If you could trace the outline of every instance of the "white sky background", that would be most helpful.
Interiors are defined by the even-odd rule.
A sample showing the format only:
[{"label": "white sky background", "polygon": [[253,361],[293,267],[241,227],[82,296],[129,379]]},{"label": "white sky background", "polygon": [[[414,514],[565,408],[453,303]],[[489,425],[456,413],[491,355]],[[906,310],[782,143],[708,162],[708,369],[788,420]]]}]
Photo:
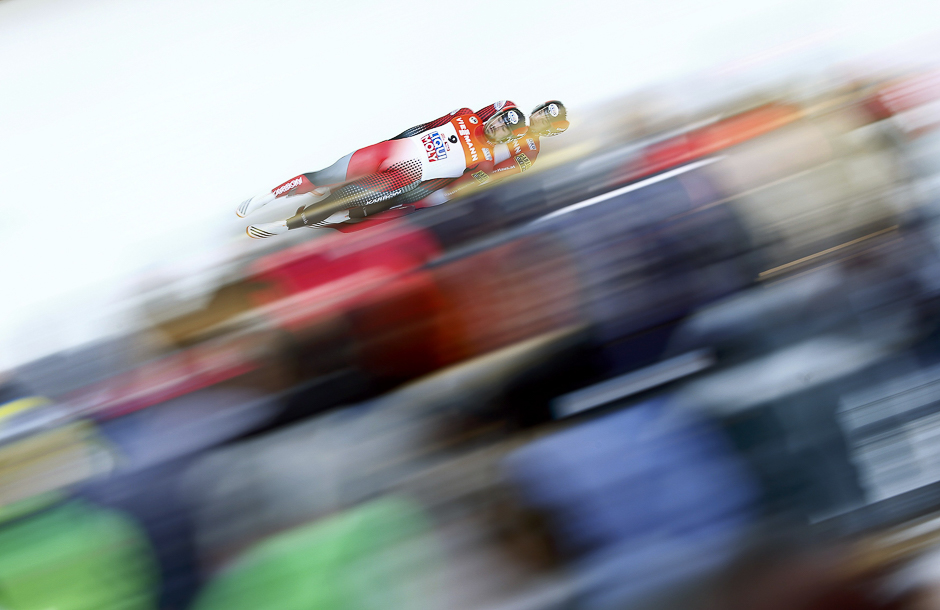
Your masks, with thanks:
[{"label": "white sky background", "polygon": [[321,168],[349,152],[460,106],[479,107],[497,99],[512,98],[526,110],[547,98],[562,98],[576,121],[578,109],[623,92],[730,65],[754,53],[822,32],[827,55],[838,59],[869,54],[882,47],[927,34],[940,24],[940,2],[849,0],[839,2],[646,0],[506,2],[376,1],[312,2],[308,0],[186,0],[0,0],[0,259],[4,278],[0,301],[0,368],[122,328],[122,318],[109,317],[108,304],[134,292],[143,274],[194,257],[207,261],[207,253],[251,247],[234,209],[240,201],[297,174]]}]

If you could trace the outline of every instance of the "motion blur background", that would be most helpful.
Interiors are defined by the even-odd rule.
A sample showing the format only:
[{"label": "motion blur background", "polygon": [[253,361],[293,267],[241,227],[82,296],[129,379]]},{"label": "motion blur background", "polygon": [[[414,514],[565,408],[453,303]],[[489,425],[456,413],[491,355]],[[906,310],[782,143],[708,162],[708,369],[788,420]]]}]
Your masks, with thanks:
[{"label": "motion blur background", "polygon": [[[934,2],[866,0],[837,2],[765,1],[620,3],[547,1],[525,7],[500,3],[372,2],[336,3],[277,0],[273,2],[143,2],[39,0],[4,0],[0,5],[0,69],[6,94],[0,97],[2,223],[0,254],[17,297],[0,302],[0,339],[5,347],[0,366],[8,366],[141,324],[134,300],[144,291],[174,280],[175,292],[200,291],[204,281],[186,280],[198,273],[214,274],[221,261],[244,252],[241,223],[228,208],[287,177],[326,166],[342,155],[460,106],[481,107],[495,100],[511,98],[526,110],[547,99],[558,98],[570,106],[579,130],[649,111],[687,112],[789,76],[819,80],[938,55],[935,31],[939,9]],[[626,93],[653,90],[664,93],[617,106],[613,116],[598,105]]]},{"label": "motion blur background", "polygon": [[[0,608],[16,610],[134,608],[936,608],[940,606],[940,35],[937,3],[820,3],[482,4],[137,3],[4,0],[0,3],[2,257],[6,273],[0,321]],[[572,124],[567,134],[546,140],[534,169],[480,193],[358,232],[299,231],[261,242],[249,240],[233,210],[244,197],[459,106],[479,107],[507,97],[526,109],[552,97],[565,101]],[[304,200],[296,197],[257,214],[260,222],[289,216]]]}]

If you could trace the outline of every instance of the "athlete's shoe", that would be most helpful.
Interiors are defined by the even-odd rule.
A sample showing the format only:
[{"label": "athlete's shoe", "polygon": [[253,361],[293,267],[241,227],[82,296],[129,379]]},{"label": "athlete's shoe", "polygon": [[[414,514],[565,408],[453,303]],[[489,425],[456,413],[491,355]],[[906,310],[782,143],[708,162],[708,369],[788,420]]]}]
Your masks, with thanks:
[{"label": "athlete's shoe", "polygon": [[288,231],[287,220],[283,220],[281,221],[267,223],[263,223],[256,225],[249,225],[246,230],[247,234],[251,237],[257,239],[262,239],[285,233]]},{"label": "athlete's shoe", "polygon": [[264,206],[274,200],[276,196],[274,192],[268,192],[263,194],[257,195],[241,203],[236,211],[238,217],[243,218]]}]

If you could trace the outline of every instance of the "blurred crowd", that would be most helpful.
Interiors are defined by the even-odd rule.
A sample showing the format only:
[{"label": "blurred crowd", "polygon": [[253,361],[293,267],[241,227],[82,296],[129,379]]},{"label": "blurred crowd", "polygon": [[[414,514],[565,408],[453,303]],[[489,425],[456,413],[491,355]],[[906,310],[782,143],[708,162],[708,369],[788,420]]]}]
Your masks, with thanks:
[{"label": "blurred crowd", "polygon": [[28,363],[0,378],[0,607],[6,610],[416,608],[503,609],[724,608],[940,608],[940,129],[940,73],[919,71],[835,83],[795,93],[741,96],[679,117],[612,103],[602,127],[573,117],[570,142],[546,151],[538,169],[459,201],[355,234],[308,233],[248,251],[208,296],[184,306],[149,301],[147,329]]}]

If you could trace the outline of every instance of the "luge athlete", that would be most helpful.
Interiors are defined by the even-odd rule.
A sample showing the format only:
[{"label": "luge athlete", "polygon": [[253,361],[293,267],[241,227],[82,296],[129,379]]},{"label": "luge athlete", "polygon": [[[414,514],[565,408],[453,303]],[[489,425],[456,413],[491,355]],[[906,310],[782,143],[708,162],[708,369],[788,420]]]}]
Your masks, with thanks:
[{"label": "luge athlete", "polygon": [[353,208],[369,206],[390,201],[423,185],[425,189],[437,181],[437,189],[463,175],[468,169],[491,168],[493,163],[492,146],[519,137],[527,130],[524,116],[512,102],[499,102],[474,113],[468,109],[461,109],[431,122],[434,126],[410,135],[428,124],[416,126],[389,140],[361,149],[342,158],[326,169],[297,176],[266,193],[248,200],[239,207],[237,214],[243,217],[279,197],[311,192],[322,195],[328,193],[326,198],[306,207],[293,217],[283,221],[248,226],[247,232],[252,237],[263,238],[306,226],[320,226],[333,215]]}]

